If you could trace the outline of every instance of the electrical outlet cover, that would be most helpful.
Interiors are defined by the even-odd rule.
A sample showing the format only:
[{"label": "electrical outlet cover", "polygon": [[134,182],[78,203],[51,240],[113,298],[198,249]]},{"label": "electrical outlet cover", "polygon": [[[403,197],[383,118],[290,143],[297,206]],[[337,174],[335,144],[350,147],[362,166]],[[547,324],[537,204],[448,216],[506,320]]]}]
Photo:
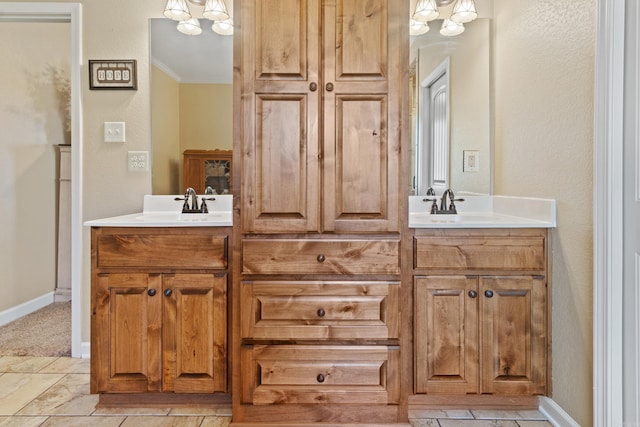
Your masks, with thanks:
[{"label": "electrical outlet cover", "polygon": [[149,151],[128,151],[128,156],[127,160],[128,164],[128,171],[149,171]]}]

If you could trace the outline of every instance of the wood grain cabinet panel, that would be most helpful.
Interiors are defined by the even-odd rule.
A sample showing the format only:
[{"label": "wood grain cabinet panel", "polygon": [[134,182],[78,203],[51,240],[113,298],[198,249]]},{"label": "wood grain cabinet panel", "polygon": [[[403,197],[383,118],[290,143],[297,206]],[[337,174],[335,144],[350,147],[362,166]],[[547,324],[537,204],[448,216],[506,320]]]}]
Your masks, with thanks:
[{"label": "wood grain cabinet panel", "polygon": [[451,235],[446,231],[420,231],[415,239],[414,290],[415,394],[487,394],[518,396],[544,395],[549,389],[548,378],[550,341],[548,326],[548,302],[546,230],[482,230],[468,231],[452,230]]},{"label": "wood grain cabinet panel", "polygon": [[294,339],[298,340],[373,339],[384,340],[399,337],[399,282],[373,282],[265,281],[249,281],[242,284],[243,313],[242,322],[242,337],[246,339],[261,340],[283,340]]},{"label": "wood grain cabinet panel", "polygon": [[396,274],[400,274],[400,242],[396,239],[357,240],[351,239],[336,240],[304,239],[245,239],[242,244],[243,254],[242,270],[244,274],[349,274],[353,275]]},{"label": "wood grain cabinet panel", "polygon": [[[227,272],[226,243],[228,230],[199,228],[199,232],[164,228],[92,228],[91,353],[91,393],[143,393],[148,392],[183,393],[227,392]],[[208,259],[202,267],[195,264],[199,259]],[[163,260],[170,256],[172,260],[166,267]],[[169,243],[175,238],[179,243],[172,247]],[[186,238],[191,238],[191,245],[186,243]]]},{"label": "wood grain cabinet panel", "polygon": [[253,381],[243,382],[243,402],[258,405],[293,403],[311,404],[344,403],[390,404],[397,403],[399,396],[399,352],[397,348],[382,346],[313,346],[279,345],[269,346],[257,345],[250,348],[243,348],[243,363],[250,368]]}]

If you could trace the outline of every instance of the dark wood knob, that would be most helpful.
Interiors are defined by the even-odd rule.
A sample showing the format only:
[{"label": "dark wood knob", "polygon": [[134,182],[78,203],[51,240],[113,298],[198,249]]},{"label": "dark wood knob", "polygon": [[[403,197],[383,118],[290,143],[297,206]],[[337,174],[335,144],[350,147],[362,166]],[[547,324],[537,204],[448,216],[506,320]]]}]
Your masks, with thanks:
[{"label": "dark wood knob", "polygon": [[317,378],[316,378],[318,382],[319,383],[323,383],[325,380],[325,376],[322,374],[318,374]]},{"label": "dark wood knob", "polygon": [[316,91],[318,87],[317,88],[317,83],[313,82],[311,83],[310,83],[309,87],[310,91],[314,92]]},{"label": "dark wood knob", "polygon": [[477,296],[477,292],[474,290],[470,290],[468,293],[469,297],[474,298],[478,297]]},{"label": "dark wood knob", "polygon": [[149,296],[154,296],[156,294],[156,290],[154,289],[149,289],[147,292]]},{"label": "dark wood knob", "polygon": [[322,308],[321,308],[317,310],[317,316],[322,318],[323,317],[324,317],[326,313],[324,309]]},{"label": "dark wood knob", "polygon": [[486,298],[492,298],[494,296],[494,292],[490,290],[486,290],[484,294]]},{"label": "dark wood knob", "polygon": [[164,295],[168,297],[172,295],[172,290],[169,288],[164,290]]},{"label": "dark wood knob", "polygon": [[325,260],[326,259],[324,255],[322,254],[321,254],[317,256],[317,260],[319,263],[323,263]]},{"label": "dark wood knob", "polygon": [[332,92],[334,90],[334,86],[333,83],[327,83],[326,85],[326,89],[328,92]]}]

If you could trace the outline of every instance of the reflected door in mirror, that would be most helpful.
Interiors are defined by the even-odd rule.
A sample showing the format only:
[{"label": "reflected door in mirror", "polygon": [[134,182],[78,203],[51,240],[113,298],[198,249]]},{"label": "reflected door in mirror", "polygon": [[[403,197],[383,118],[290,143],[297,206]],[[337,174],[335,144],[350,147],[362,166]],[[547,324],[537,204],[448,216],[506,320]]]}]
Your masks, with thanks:
[{"label": "reflected door in mirror", "polygon": [[215,194],[229,194],[231,190],[232,150],[184,150],[184,188],[192,187],[199,194],[204,194],[207,187],[211,187],[215,192]]}]

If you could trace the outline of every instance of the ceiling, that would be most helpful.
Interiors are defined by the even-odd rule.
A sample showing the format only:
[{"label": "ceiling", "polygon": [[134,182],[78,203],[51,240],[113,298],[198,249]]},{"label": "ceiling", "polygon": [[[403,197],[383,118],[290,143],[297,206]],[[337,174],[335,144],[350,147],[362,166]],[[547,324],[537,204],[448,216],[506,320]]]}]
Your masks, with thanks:
[{"label": "ceiling", "polygon": [[211,26],[213,22],[206,19],[200,19],[202,34],[195,36],[182,34],[176,29],[177,21],[161,18],[150,19],[150,41],[151,63],[181,83],[232,84],[233,76],[233,36],[221,36],[212,31]]}]

